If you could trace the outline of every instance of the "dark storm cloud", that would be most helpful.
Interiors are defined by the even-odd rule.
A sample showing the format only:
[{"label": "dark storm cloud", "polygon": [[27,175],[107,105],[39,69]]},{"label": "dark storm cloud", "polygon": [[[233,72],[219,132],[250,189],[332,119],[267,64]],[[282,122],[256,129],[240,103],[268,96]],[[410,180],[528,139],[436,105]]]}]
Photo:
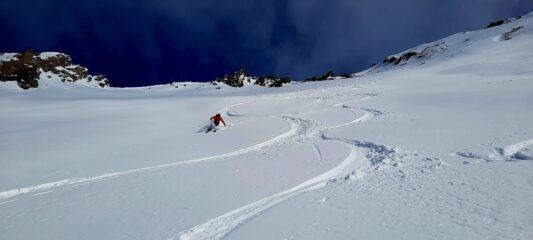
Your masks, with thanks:
[{"label": "dark storm cloud", "polygon": [[422,0],[382,1],[302,0],[298,1],[270,0],[242,1],[182,1],[160,0],[151,1],[125,0],[104,1],[100,0],[51,0],[47,1],[31,0],[6,1],[0,0],[0,52],[19,51],[30,47],[40,51],[62,51],[72,56],[76,62],[89,67],[93,73],[103,73],[109,76],[114,86],[129,86],[153,84],[179,80],[207,81],[240,67],[247,67],[251,73],[258,75],[286,75],[299,79],[332,69],[337,72],[357,72],[380,60],[385,56],[428,41],[436,40],[452,33],[482,28],[491,20],[521,15],[533,10],[533,0]]}]

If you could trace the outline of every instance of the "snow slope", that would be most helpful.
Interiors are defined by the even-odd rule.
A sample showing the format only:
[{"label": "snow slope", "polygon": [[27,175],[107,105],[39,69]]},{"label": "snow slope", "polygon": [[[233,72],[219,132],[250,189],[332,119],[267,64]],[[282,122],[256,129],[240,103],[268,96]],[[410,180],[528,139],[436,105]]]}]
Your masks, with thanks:
[{"label": "snow slope", "polygon": [[[236,89],[224,86],[220,89],[201,83],[185,83],[177,87],[168,85],[126,89],[98,89],[43,79],[45,87],[24,91],[3,82],[0,88],[0,239],[360,239],[533,239],[533,111],[533,13],[507,24],[475,32],[462,33],[406,51],[419,51],[438,45],[428,57],[410,59],[398,65],[385,65],[357,74],[358,78],[288,85],[276,89],[252,86]],[[229,126],[213,134],[196,133],[215,112],[221,112]],[[507,41],[501,37],[520,26]]]}]

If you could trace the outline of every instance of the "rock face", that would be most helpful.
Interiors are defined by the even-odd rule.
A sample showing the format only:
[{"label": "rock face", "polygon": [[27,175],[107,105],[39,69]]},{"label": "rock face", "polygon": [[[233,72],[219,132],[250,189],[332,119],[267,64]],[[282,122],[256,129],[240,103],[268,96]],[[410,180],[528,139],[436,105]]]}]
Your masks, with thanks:
[{"label": "rock face", "polygon": [[94,86],[105,88],[110,86],[108,80],[104,75],[93,76],[89,75],[88,69],[78,65],[74,65],[71,58],[67,55],[60,53],[36,53],[30,49],[18,54],[6,53],[0,55],[0,81],[16,81],[18,85],[23,89],[37,88],[39,85],[39,81],[41,74],[46,73],[47,77],[57,76],[62,82],[75,82],[79,81],[88,82],[94,82]]},{"label": "rock face", "polygon": [[243,68],[232,74],[225,74],[223,78],[217,79],[210,84],[217,85],[219,83],[223,83],[229,86],[234,87],[242,87],[246,85],[251,85],[251,84],[260,86],[275,87],[281,87],[285,84],[291,83],[289,77],[275,77],[271,76],[267,77],[256,77],[248,75],[246,69]]}]

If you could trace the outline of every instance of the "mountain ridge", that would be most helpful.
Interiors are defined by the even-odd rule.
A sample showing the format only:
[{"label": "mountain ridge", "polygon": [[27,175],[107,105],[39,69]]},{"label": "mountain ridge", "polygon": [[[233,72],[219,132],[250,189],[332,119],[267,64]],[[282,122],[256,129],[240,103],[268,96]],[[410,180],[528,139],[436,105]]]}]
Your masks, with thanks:
[{"label": "mountain ridge", "polygon": [[[262,77],[250,76],[244,67],[231,74],[227,74],[208,83],[220,90],[220,84],[238,88],[252,85],[268,87],[278,87],[297,82],[311,82],[355,78],[364,74],[371,74],[392,69],[416,62],[421,65],[445,53],[451,48],[463,48],[471,43],[466,44],[477,34],[487,34],[487,32],[500,31],[501,33],[495,34],[494,41],[499,42],[510,41],[517,32],[523,31],[523,25],[519,26],[515,23],[532,17],[533,11],[523,16],[490,22],[486,28],[470,32],[457,33],[441,39],[416,46],[395,54],[385,57],[382,63],[374,65],[370,68],[356,73],[337,76],[331,70],[324,74],[307,78],[301,81],[293,81],[288,77],[278,77],[274,76]],[[108,79],[103,75],[91,76],[87,68],[73,64],[71,57],[64,53],[51,52],[35,53],[31,48],[21,53],[0,53],[0,82],[16,81],[19,87],[25,90],[38,87],[41,76],[48,78],[56,78],[63,82],[80,83],[94,87],[106,88],[111,87]],[[514,25],[509,29],[501,32],[502,28],[506,30],[508,25]],[[169,83],[177,88],[176,83]]]}]

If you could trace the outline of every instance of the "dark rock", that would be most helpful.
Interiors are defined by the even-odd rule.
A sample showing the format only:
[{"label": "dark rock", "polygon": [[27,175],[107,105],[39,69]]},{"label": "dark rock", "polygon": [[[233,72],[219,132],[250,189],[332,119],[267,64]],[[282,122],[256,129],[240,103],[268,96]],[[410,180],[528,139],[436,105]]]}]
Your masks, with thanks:
[{"label": "dark rock", "polygon": [[349,78],[352,76],[350,75],[345,73],[341,75],[341,78],[345,78],[343,79]]},{"label": "dark rock", "polygon": [[257,78],[256,82],[254,83],[255,85],[273,87],[281,87],[285,84],[286,84],[290,83],[290,79],[287,77],[278,77],[271,76],[267,77],[261,77]]},{"label": "dark rock", "polygon": [[34,53],[32,49],[29,49],[19,54],[15,55],[15,58],[7,62],[0,62],[0,81],[17,81],[18,85],[23,89],[35,88],[38,87],[39,68],[32,63]]},{"label": "dark rock", "polygon": [[392,56],[386,57],[383,62],[385,64],[392,64],[397,65],[401,63],[402,62],[407,62],[411,57],[416,56],[420,53],[417,52],[407,52],[398,57]]},{"label": "dark rock", "polygon": [[411,57],[415,56],[419,53],[415,52],[408,52],[404,54],[400,56],[401,57],[397,59],[394,63],[396,65],[404,61],[408,61]]},{"label": "dark rock", "polygon": [[239,70],[233,74],[225,74],[223,78],[219,79],[216,79],[215,82],[221,82],[227,84],[228,86],[235,87],[244,87],[243,78],[247,76],[246,68],[245,70],[244,68]]},{"label": "dark rock", "polygon": [[488,26],[487,25],[486,29],[489,28],[490,28],[504,24],[506,22],[503,20],[497,20],[499,21],[494,21],[490,22]]},{"label": "dark rock", "polygon": [[335,77],[334,73],[331,70],[326,73],[326,74],[318,76],[307,78],[302,82],[318,81],[333,80]]},{"label": "dark rock", "polygon": [[383,62],[384,64],[388,64],[396,62],[397,58],[393,56],[388,56],[390,57],[386,57]]},{"label": "dark rock", "polygon": [[512,39],[512,37],[513,33],[514,33],[523,28],[523,26],[519,26],[521,27],[516,27],[511,30],[507,32],[502,35],[501,40],[506,41]]},{"label": "dark rock", "polygon": [[521,16],[520,16],[516,18],[510,18],[503,20],[499,20],[490,22],[488,26],[485,29],[494,27],[509,23],[510,22],[514,21],[521,18]]},{"label": "dark rock", "polygon": [[266,77],[259,77],[249,76],[245,68],[243,68],[232,74],[225,74],[223,78],[218,78],[210,84],[217,86],[218,83],[223,83],[229,86],[234,87],[243,87],[245,83],[255,84],[259,86],[276,87],[280,87],[285,84],[290,83],[290,79],[287,77],[276,77],[272,76]]},{"label": "dark rock", "polygon": [[307,78],[302,82],[322,81],[338,79],[343,79],[352,78],[353,76],[345,73],[339,76],[336,76],[333,71],[329,71],[323,75]]},{"label": "dark rock", "polygon": [[259,77],[256,82],[255,84],[261,86],[266,86],[266,79],[263,77]]}]

